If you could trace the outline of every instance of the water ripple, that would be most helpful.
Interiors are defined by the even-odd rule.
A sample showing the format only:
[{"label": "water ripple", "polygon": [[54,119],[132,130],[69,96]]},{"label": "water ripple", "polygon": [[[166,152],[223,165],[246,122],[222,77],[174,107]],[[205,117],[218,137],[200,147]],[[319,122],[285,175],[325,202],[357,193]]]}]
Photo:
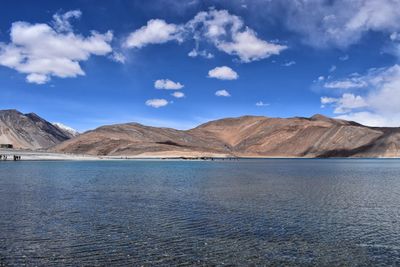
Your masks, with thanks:
[{"label": "water ripple", "polygon": [[400,266],[400,193],[400,160],[244,160],[236,162],[168,162],[159,161],[139,162],[39,162],[1,163],[0,188],[0,266],[42,265],[61,266],[214,266],[266,266],[367,266]]}]

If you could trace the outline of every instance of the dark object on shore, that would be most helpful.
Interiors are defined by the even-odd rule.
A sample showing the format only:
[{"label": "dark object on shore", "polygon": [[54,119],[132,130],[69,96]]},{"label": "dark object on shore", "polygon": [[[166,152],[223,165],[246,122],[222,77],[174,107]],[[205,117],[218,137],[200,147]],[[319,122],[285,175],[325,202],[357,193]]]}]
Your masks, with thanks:
[{"label": "dark object on shore", "polygon": [[[207,161],[222,160],[222,161],[227,160],[237,160],[240,158],[234,157],[226,157],[228,158],[220,157],[207,157],[204,156],[200,157],[178,157],[178,159],[185,160],[203,160]],[[169,159],[167,158],[161,158],[164,159]]]},{"label": "dark object on shore", "polygon": [[13,145],[11,144],[0,144],[0,148],[12,149],[13,147]]},{"label": "dark object on shore", "polygon": [[[8,155],[2,154],[0,154],[0,161],[7,161],[8,159]],[[15,161],[19,161],[21,160],[21,156],[17,155],[13,155],[13,160]]]}]

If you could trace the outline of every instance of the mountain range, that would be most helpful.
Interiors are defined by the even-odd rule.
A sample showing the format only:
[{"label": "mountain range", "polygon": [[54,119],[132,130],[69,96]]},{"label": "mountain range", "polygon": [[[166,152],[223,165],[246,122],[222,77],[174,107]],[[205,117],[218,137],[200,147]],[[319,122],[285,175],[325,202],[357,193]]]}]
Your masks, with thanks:
[{"label": "mountain range", "polygon": [[272,118],[260,116],[246,116],[235,118],[229,118],[211,121],[189,130],[178,130],[170,128],[154,127],[133,123],[119,124],[100,127],[78,135],[74,135],[48,122],[34,114],[23,114],[15,110],[0,111],[0,143],[11,143],[16,147],[35,149],[40,148],[55,152],[107,156],[166,157],[320,157],[400,157],[400,128],[368,127],[354,122],[329,118],[318,114],[309,118],[298,117],[292,118]]}]

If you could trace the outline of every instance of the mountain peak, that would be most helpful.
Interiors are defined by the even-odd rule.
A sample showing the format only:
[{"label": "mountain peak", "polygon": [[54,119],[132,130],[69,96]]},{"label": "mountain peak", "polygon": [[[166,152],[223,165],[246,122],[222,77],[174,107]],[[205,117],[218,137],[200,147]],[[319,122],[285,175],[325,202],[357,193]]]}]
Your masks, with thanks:
[{"label": "mountain peak", "polygon": [[70,135],[72,136],[70,137],[74,137],[80,134],[79,133],[79,132],[71,127],[68,126],[64,124],[57,122],[56,122],[52,123],[52,124],[59,129],[64,132],[66,132]]}]

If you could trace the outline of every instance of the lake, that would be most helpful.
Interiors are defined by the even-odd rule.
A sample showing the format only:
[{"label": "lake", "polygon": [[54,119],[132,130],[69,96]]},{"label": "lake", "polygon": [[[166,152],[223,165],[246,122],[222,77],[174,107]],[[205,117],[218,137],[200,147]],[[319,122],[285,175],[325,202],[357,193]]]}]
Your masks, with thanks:
[{"label": "lake", "polygon": [[374,159],[259,159],[232,161],[117,161],[0,162],[0,266],[19,265],[87,266],[134,265],[170,265],[179,266],[206,265],[347,266],[400,266],[400,160]]}]

